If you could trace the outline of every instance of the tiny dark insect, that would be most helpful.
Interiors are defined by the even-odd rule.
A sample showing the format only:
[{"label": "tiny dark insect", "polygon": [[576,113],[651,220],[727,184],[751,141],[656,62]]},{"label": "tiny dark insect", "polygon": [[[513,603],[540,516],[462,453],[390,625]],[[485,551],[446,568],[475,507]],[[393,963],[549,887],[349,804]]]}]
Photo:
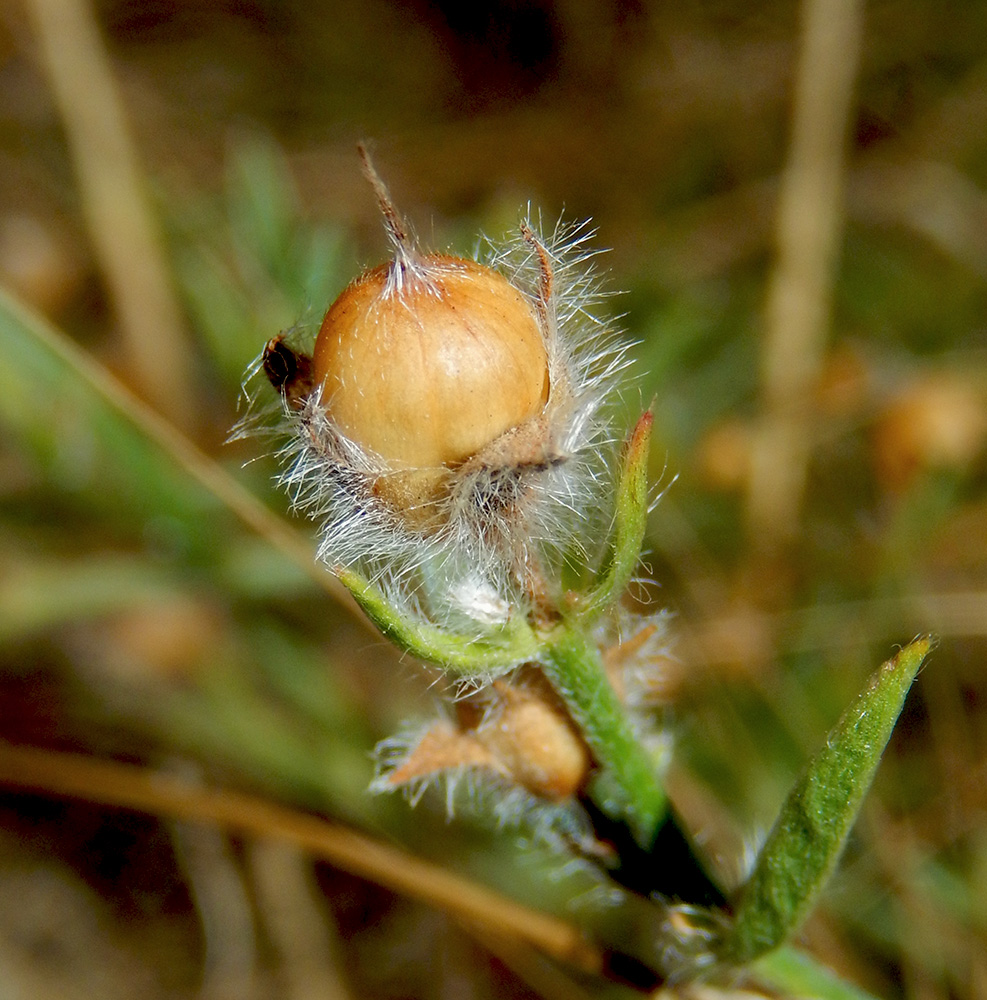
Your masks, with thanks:
[{"label": "tiny dark insect", "polygon": [[296,409],[300,408],[305,397],[309,395],[313,388],[312,359],[307,355],[296,352],[285,343],[283,336],[279,335],[270,340],[265,346],[262,361],[264,372],[272,386],[282,393],[289,405]]}]

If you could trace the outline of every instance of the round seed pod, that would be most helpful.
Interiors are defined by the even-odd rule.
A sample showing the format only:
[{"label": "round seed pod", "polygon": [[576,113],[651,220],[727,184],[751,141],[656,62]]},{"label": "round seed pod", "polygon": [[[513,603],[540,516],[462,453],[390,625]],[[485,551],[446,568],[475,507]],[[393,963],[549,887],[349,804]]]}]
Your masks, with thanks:
[{"label": "round seed pod", "polygon": [[321,401],[337,428],[351,440],[388,462],[396,471],[455,468],[506,432],[541,413],[549,396],[548,356],[541,328],[529,300],[501,274],[474,261],[436,254],[415,256],[370,270],[350,284],[328,310],[315,343],[313,362],[314,383],[321,388]]}]

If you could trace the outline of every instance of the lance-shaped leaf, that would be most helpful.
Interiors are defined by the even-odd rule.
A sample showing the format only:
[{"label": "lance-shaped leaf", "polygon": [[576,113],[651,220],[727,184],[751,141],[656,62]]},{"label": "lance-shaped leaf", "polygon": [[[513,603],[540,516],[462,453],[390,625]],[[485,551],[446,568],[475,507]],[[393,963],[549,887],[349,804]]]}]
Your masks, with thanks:
[{"label": "lance-shaped leaf", "polygon": [[614,604],[624,592],[638,563],[645,531],[648,509],[647,467],[653,419],[652,411],[646,411],[639,419],[626,445],[620,479],[617,488],[613,525],[610,540],[593,585],[577,604],[579,616],[594,617]]},{"label": "lance-shaped leaf", "polygon": [[522,618],[511,618],[505,625],[487,629],[481,634],[462,634],[426,623],[396,608],[380,590],[358,573],[343,567],[335,567],[333,572],[351,594],[367,616],[384,636],[404,651],[422,660],[465,675],[478,674],[519,665],[538,656],[539,643],[529,624]]},{"label": "lance-shaped leaf", "polygon": [[832,730],[823,749],[818,752],[791,791],[760,854],[750,880],[745,885],[732,929],[723,942],[723,957],[731,963],[745,964],[779,945],[802,921],[834,868],[914,678],[932,643],[930,636],[917,639],[882,666]]}]

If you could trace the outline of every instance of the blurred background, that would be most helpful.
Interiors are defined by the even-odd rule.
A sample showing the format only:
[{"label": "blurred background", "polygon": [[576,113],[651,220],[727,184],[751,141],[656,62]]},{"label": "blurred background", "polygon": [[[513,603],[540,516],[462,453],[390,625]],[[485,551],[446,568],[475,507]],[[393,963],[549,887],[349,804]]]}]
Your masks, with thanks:
[{"label": "blurred background", "polygon": [[[337,818],[563,916],[590,889],[545,848],[469,816],[448,825],[440,797],[407,804],[367,795],[374,743],[431,711],[434,679],[378,641],[310,561],[312,528],[287,514],[265,442],[223,443],[237,418],[242,373],[278,330],[313,323],[350,279],[386,254],[384,235],[354,150],[365,139],[398,204],[427,245],[462,253],[513,228],[529,202],[547,220],[592,218],[613,298],[601,307],[633,342],[634,376],[622,404],[625,424],[654,399],[653,477],[662,493],[648,527],[649,578],[635,598],[672,610],[675,659],[663,668],[661,721],[677,741],[671,785],[679,808],[726,882],[770,823],[791,780],[873,668],[916,633],[933,631],[941,642],[913,691],[840,869],[800,940],[841,974],[884,997],[987,997],[987,168],[987,16],[976,0],[617,2],[192,0],[8,0],[0,8],[0,282],[9,292],[0,309],[0,741],[142,765],[199,786],[222,785]],[[214,998],[579,996],[558,969],[482,946],[445,915],[276,844],[58,796],[7,790],[0,797],[0,959],[7,996]],[[167,426],[101,381],[107,369],[165,417]]]}]

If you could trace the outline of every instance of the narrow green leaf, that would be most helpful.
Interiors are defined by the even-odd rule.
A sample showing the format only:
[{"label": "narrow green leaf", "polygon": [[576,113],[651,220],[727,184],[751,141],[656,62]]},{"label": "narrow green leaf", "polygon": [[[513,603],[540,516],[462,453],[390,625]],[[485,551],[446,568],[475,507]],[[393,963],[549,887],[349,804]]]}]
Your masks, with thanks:
[{"label": "narrow green leaf", "polygon": [[183,542],[213,554],[230,530],[218,527],[230,513],[292,560],[311,579],[337,599],[344,596],[332,577],[314,562],[311,545],[259,501],[217,461],[208,456],[63,333],[0,289],[0,411],[0,422],[6,435],[36,460],[47,479],[145,530],[151,515],[157,522],[168,521],[184,534]]},{"label": "narrow green leaf", "polygon": [[759,982],[769,985],[773,990],[786,995],[821,1000],[876,1000],[871,994],[839,978],[836,974],[822,966],[812,957],[785,945],[761,958],[751,970]]},{"label": "narrow green leaf", "polygon": [[384,636],[404,651],[422,660],[462,674],[478,674],[493,670],[512,667],[537,657],[538,641],[527,620],[511,618],[505,625],[469,635],[438,627],[414,618],[391,605],[381,591],[359,574],[346,568],[336,567],[333,572],[351,594],[367,616]]},{"label": "narrow green leaf", "polygon": [[912,681],[933,643],[930,637],[920,637],[883,665],[830,733],[825,746],[817,754],[792,789],[761,852],[751,878],[745,885],[732,930],[724,941],[723,954],[730,963],[745,964],[776,947],[798,927],[833,870],[892,731]]},{"label": "narrow green leaf", "polygon": [[576,610],[581,617],[592,618],[609,608],[620,598],[627,586],[638,563],[645,532],[648,509],[648,492],[647,469],[653,414],[647,410],[639,419],[626,445],[620,479],[618,484],[613,526],[608,548],[598,571],[594,585],[576,606]]}]

